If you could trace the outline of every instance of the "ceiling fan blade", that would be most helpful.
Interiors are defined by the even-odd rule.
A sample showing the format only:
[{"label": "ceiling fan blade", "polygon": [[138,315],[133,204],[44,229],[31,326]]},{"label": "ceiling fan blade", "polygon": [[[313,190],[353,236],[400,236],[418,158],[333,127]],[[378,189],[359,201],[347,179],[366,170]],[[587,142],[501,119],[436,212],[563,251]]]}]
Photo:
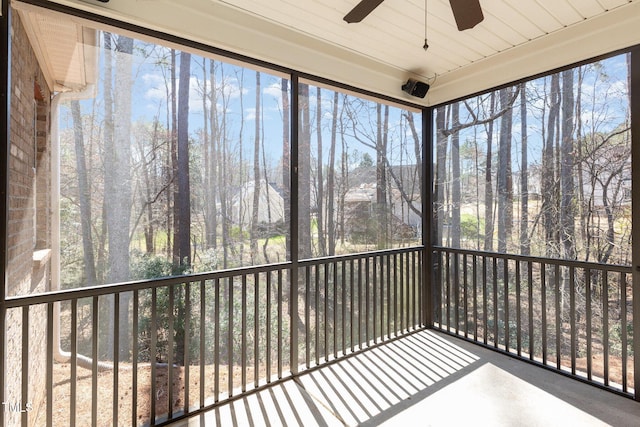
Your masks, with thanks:
[{"label": "ceiling fan blade", "polygon": [[483,21],[484,17],[482,11],[479,0],[450,0],[450,3],[457,26],[460,31],[473,28],[479,23]]},{"label": "ceiling fan blade", "polygon": [[356,23],[361,21],[367,16],[385,0],[361,0],[343,19],[348,23]]}]

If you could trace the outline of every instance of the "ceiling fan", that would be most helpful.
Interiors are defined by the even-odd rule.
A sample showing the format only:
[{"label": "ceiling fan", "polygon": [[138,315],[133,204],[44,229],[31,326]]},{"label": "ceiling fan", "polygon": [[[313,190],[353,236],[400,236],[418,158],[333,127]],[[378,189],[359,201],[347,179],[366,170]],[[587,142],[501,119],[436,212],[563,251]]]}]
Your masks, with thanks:
[{"label": "ceiling fan", "polygon": [[[484,17],[482,11],[479,0],[449,0],[458,29],[460,31],[472,28],[483,21]],[[356,23],[361,21],[385,0],[361,0],[343,19],[348,23]]]}]

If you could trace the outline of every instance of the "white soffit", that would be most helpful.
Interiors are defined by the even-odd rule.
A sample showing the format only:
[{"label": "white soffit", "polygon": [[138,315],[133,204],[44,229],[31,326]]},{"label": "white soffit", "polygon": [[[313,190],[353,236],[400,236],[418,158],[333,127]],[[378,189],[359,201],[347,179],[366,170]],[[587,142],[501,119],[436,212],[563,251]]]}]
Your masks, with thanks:
[{"label": "white soffit", "polygon": [[[433,105],[640,43],[640,0],[480,0],[486,20],[474,28],[463,32],[457,31],[448,0],[428,0],[427,31],[430,49],[424,52],[424,0],[386,0],[359,24],[348,24],[341,19],[360,0],[111,0],[108,4],[92,0],[49,0],[228,50],[272,63],[396,98],[427,105]],[[432,82],[431,89],[424,100],[410,97],[399,89],[408,76]]]},{"label": "white soffit", "polygon": [[45,79],[50,90],[59,92],[83,90],[87,85],[94,83],[96,78],[96,33],[68,20],[62,20],[53,14],[21,3],[14,3],[18,12]]}]

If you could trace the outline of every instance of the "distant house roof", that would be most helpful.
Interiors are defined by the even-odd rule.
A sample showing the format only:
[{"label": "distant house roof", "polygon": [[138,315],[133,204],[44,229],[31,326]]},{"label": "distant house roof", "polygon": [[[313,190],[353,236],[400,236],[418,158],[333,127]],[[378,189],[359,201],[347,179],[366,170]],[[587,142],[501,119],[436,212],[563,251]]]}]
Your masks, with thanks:
[{"label": "distant house roof", "polygon": [[256,181],[248,181],[240,188],[232,200],[232,216],[235,223],[246,225],[251,224],[253,213],[253,205],[256,188],[258,188],[258,222],[269,223],[273,223],[284,220],[284,200],[280,193],[270,184],[263,180]]}]

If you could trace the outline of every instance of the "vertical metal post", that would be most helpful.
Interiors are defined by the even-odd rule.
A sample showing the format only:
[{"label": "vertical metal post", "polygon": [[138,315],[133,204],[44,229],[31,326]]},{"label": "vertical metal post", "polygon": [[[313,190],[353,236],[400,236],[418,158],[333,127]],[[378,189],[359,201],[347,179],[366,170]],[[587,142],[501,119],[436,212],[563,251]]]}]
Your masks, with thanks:
[{"label": "vertical metal post", "polygon": [[[119,400],[119,364],[120,342],[120,337],[119,333],[120,329],[120,294],[116,293],[114,296],[114,306],[113,333],[113,386],[112,401],[113,405],[112,410],[112,421],[113,425],[117,425],[118,420]],[[76,357],[78,354],[72,354],[72,357]]]},{"label": "vertical metal post", "polygon": [[299,132],[299,80],[297,74],[292,74],[291,79],[291,105],[290,114],[291,126],[290,130],[291,146],[290,160],[291,158],[290,207],[290,237],[291,241],[290,248],[291,263],[289,308],[290,322],[290,370],[293,375],[298,374],[298,353],[299,349],[298,318],[298,264],[299,258],[298,239],[299,229],[298,224],[299,208],[298,204],[299,196],[299,168],[298,154]]},{"label": "vertical metal post", "polygon": [[[547,298],[546,275],[546,269],[547,267],[545,263],[541,262],[540,264],[541,298],[542,329],[542,352],[543,364],[547,365]],[[587,321],[589,321],[590,312],[587,312]],[[590,329],[588,326],[588,332]]]},{"label": "vertical metal post", "polygon": [[334,358],[338,358],[338,312],[339,308],[338,299],[338,289],[337,285],[338,281],[338,264],[334,260],[333,265],[333,342]]},{"label": "vertical metal post", "polygon": [[[30,342],[29,337],[29,318],[30,306],[22,306],[22,348],[21,399],[20,406],[21,412],[29,400],[29,346]],[[29,418],[29,414],[26,410],[22,413],[21,420],[22,425],[28,425]],[[75,364],[74,341],[72,341],[72,364],[71,368],[73,374],[75,369]],[[75,392],[76,378],[74,374],[71,380],[72,399]],[[72,310],[72,323],[76,321],[77,317],[77,309],[74,313]],[[72,340],[76,340],[75,331],[72,331]],[[77,300],[73,300],[75,309],[77,306]],[[75,420],[75,414],[73,414],[71,419]],[[4,412],[4,404],[2,408]]]},{"label": "vertical metal post", "polygon": [[[637,48],[631,51],[630,84],[631,137],[632,179],[632,218],[640,218],[640,167],[636,167],[640,162],[640,49]],[[633,302],[632,323],[634,331],[640,331],[640,226],[632,226],[632,260],[634,268],[632,275],[632,288]],[[634,380],[635,400],[640,401],[640,357],[634,357]],[[635,356],[640,354],[640,339],[633,339],[633,348]]]},{"label": "vertical metal post", "polygon": [[241,278],[241,333],[241,391],[242,393],[246,392],[247,376],[247,304],[247,275],[243,274]]},{"label": "vertical metal post", "polygon": [[220,302],[220,286],[224,286],[218,277],[214,281],[214,299],[215,313],[213,317],[214,321],[214,365],[216,374],[214,378],[214,401],[216,404],[219,400],[220,390],[220,375],[218,374],[220,371],[220,325],[221,321],[220,310],[221,307]]},{"label": "vertical metal post", "polygon": [[601,295],[602,303],[602,336],[604,381],[604,386],[609,386],[609,312],[609,295],[608,270],[602,270],[602,291]]},{"label": "vertical metal post", "polygon": [[510,342],[510,302],[509,295],[510,297],[509,280],[509,261],[505,256],[502,261],[503,273],[503,285],[504,293],[503,298],[504,310],[504,345],[505,351],[509,352],[511,343]]},{"label": "vertical metal post", "polygon": [[138,403],[137,399],[138,381],[138,364],[139,350],[138,346],[139,328],[139,291],[135,290],[133,293],[133,302],[132,325],[132,392],[132,420],[137,420],[137,407]]},{"label": "vertical metal post", "polygon": [[473,337],[476,342],[478,339],[478,280],[477,259],[477,255],[474,254],[472,260],[472,266],[473,276],[472,280],[473,286],[473,326],[474,328],[473,333]]},{"label": "vertical metal post", "polygon": [[465,338],[468,338],[469,334],[468,327],[468,291],[468,265],[467,254],[463,254],[462,260],[463,276],[463,312],[463,330]]},{"label": "vertical metal post", "polygon": [[228,279],[227,307],[227,314],[228,318],[227,322],[228,326],[227,340],[228,372],[227,380],[228,392],[229,397],[233,396],[234,358],[234,334],[234,277],[230,276]]},{"label": "vertical metal post", "polygon": [[591,288],[591,270],[586,268],[585,273],[585,278],[586,312],[586,331],[587,361],[587,378],[590,382],[592,379],[592,319]]},{"label": "vertical metal post", "polygon": [[314,284],[315,288],[314,290],[315,294],[314,301],[315,310],[314,314],[315,326],[315,344],[314,342],[315,360],[316,366],[320,364],[319,360],[320,326],[320,284],[319,280],[320,272],[320,266],[315,264],[314,269]]},{"label": "vertical metal post", "polygon": [[622,353],[622,391],[626,394],[628,391],[628,383],[627,372],[628,356],[627,321],[628,310],[627,307],[627,278],[625,273],[620,273],[620,299],[621,315],[620,313],[621,321]]},{"label": "vertical metal post", "polygon": [[278,297],[277,302],[277,326],[278,324],[277,333],[277,373],[278,379],[282,379],[283,361],[283,335],[282,331],[283,327],[283,312],[282,314],[283,306],[282,302],[283,296],[283,272],[280,268],[278,271],[277,288]]},{"label": "vertical metal post", "polygon": [[555,266],[554,278],[555,284],[555,316],[556,342],[555,346],[556,354],[556,367],[558,370],[561,369],[561,345],[562,341],[561,320],[561,306],[560,302],[561,298],[560,291],[560,267],[558,263]]},{"label": "vertical metal post", "polygon": [[365,335],[364,339],[367,346],[369,346],[370,340],[370,315],[371,317],[370,308],[370,290],[371,286],[370,275],[370,257],[365,258],[365,331]]},{"label": "vertical metal post", "polygon": [[433,178],[432,174],[433,162],[433,109],[430,106],[422,111],[422,199],[422,242],[424,249],[422,268],[422,286],[423,290],[422,295],[422,321],[424,325],[429,328],[433,328],[434,318],[433,293],[435,290],[434,286],[433,261],[433,245],[435,232],[432,228],[434,211],[433,204]]},{"label": "vertical metal post", "polygon": [[362,296],[362,260],[360,257],[357,262],[357,297],[358,301],[357,306],[357,340],[358,348],[362,350],[362,315],[364,311],[363,307]]},{"label": "vertical metal post", "polygon": [[488,331],[489,327],[488,322],[488,297],[487,276],[488,278],[487,269],[487,256],[483,254],[482,259],[482,301],[483,307],[482,311],[483,315],[483,343],[486,345],[488,341]]},{"label": "vertical metal post", "polygon": [[[151,378],[156,379],[156,350],[158,327],[157,304],[157,287],[152,288],[151,305],[151,324],[150,329],[151,341],[150,346]],[[150,425],[154,425],[156,418],[156,401],[157,391],[156,380],[151,381],[149,400],[150,398]],[[94,360],[97,360],[97,339],[95,342],[95,347],[93,352],[94,356]],[[97,316],[97,299],[94,298],[94,316]],[[93,328],[93,334],[97,334],[97,328]],[[95,326],[97,322],[94,318]],[[98,372],[95,368],[93,372]],[[97,382],[92,383],[97,385]]]},{"label": "vertical metal post", "polygon": [[[54,347],[53,336],[54,303],[47,303],[47,344],[46,367],[46,425],[49,426],[53,425],[53,345]],[[92,383],[92,388],[95,388],[94,383]],[[97,423],[91,424],[96,426]],[[94,401],[92,398],[92,405]],[[92,417],[94,412],[92,410]]]},{"label": "vertical metal post", "polygon": [[272,339],[271,335],[272,321],[271,317],[272,303],[272,272],[268,271],[266,277],[266,347],[266,354],[265,358],[266,370],[266,379],[267,383],[271,382],[271,344]]},{"label": "vertical metal post", "polygon": [[311,266],[304,267],[305,281],[304,301],[305,323],[305,364],[306,368],[310,367],[311,350],[310,335],[311,330],[310,319],[310,282]]},{"label": "vertical metal post", "polygon": [[499,325],[499,321],[500,315],[499,311],[498,284],[498,259],[496,255],[492,259],[492,279],[493,319],[494,347],[497,348],[499,347],[499,332],[500,334]]},{"label": "vertical metal post", "polygon": [[444,277],[445,275],[443,286],[446,294],[444,299],[446,302],[446,323],[447,331],[451,332],[451,259],[452,253],[448,251],[445,254],[445,261],[444,259],[445,270]]},{"label": "vertical metal post", "polygon": [[532,261],[527,261],[527,271],[528,293],[528,314],[529,336],[529,356],[530,360],[534,361],[534,354],[535,350],[534,341],[534,334],[533,301],[533,265]]},{"label": "vertical metal post", "polygon": [[[575,268],[571,266],[569,270],[570,304],[570,320],[571,336],[570,340],[571,344],[571,371],[572,375],[576,375],[576,365],[577,343],[576,318],[576,299]],[[621,306],[626,311],[626,306]],[[624,315],[620,317],[624,319]],[[622,358],[624,359],[624,352]]]},{"label": "vertical metal post", "polygon": [[460,278],[460,254],[456,252],[452,254],[453,256],[453,284],[452,282],[453,289],[450,289],[453,291],[454,307],[453,313],[455,322],[454,329],[455,333],[459,335],[460,329],[460,285],[461,287]]},{"label": "vertical metal post", "polygon": [[[2,277],[0,284],[0,331],[0,402],[5,402],[5,373],[7,372],[6,359],[6,318],[7,312],[5,302],[7,291],[7,235],[8,203],[10,132],[10,122],[9,118],[10,110],[11,52],[11,39],[10,35],[11,19],[8,1],[3,1],[0,19],[0,41],[0,54],[3,64],[0,68],[0,129],[4,129],[2,147],[0,155],[0,197],[3,202],[0,212],[0,246]],[[5,425],[5,419],[4,410],[0,410],[0,426]]]},{"label": "vertical metal post", "polygon": [[191,302],[190,298],[191,290],[190,285],[192,283],[187,281],[184,285],[184,304],[185,309],[184,311],[183,348],[183,359],[184,385],[183,404],[184,412],[188,413],[190,404],[189,400],[190,388],[189,386],[190,382],[190,353],[189,349],[190,339],[190,332],[191,324],[190,326],[191,316]]},{"label": "vertical metal post", "polygon": [[[202,280],[200,283],[200,338],[199,348],[200,386],[199,406],[200,408],[204,407],[205,403],[205,363],[206,327],[205,329],[206,321],[206,281]],[[135,306],[135,299],[134,301],[134,308]],[[218,371],[216,369],[216,376]]]},{"label": "vertical metal post", "polygon": [[328,281],[329,279],[329,265],[327,262],[324,266],[324,320],[323,324],[324,338],[324,355],[325,363],[328,359],[329,351],[328,339],[329,331],[328,315],[329,305],[328,301],[329,289]]},{"label": "vertical metal post", "polygon": [[[260,321],[261,317],[259,312],[260,292],[260,273],[254,273],[254,293],[253,297],[254,303],[254,355],[253,359],[254,371],[254,388],[259,387],[259,377],[260,373],[259,364],[260,334]],[[266,328],[268,329],[269,325],[267,324]]]},{"label": "vertical metal post", "polygon": [[[71,307],[70,344],[71,349],[70,368],[70,409],[69,413],[70,419],[70,426],[76,426],[76,421],[77,383],[77,329],[78,321],[77,323],[78,309],[77,311],[78,302],[77,298],[70,301]],[[28,365],[23,367],[23,369],[28,369]],[[28,306],[23,308],[28,310]],[[24,335],[23,337],[23,344],[24,342]]]},{"label": "vertical metal post", "polygon": [[521,317],[521,265],[520,261],[516,260],[515,265],[516,273],[515,271],[516,289],[516,328],[517,332],[516,337],[516,344],[517,352],[518,356],[521,356],[522,346],[522,340]]},{"label": "vertical metal post", "polygon": [[350,317],[349,340],[350,345],[352,353],[354,350],[354,317],[355,315],[354,302],[355,283],[354,278],[355,271],[354,262],[353,258],[349,263],[350,280],[349,281],[349,305]]}]

